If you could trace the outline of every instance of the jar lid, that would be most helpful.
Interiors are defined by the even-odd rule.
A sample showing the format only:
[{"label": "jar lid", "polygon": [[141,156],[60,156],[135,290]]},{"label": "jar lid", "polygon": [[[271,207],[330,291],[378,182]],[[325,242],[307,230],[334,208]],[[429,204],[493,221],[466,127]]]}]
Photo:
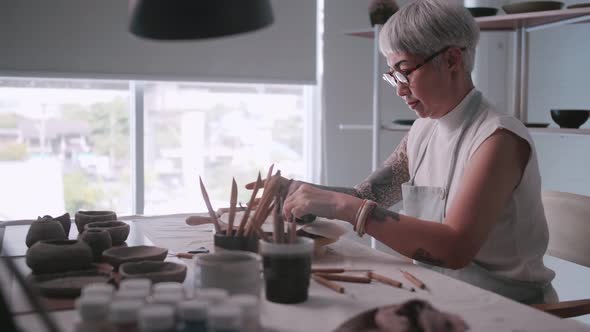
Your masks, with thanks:
[{"label": "jar lid", "polygon": [[184,289],[182,284],[177,282],[160,282],[162,283],[158,283],[154,284],[153,289],[154,293],[157,292],[184,292]]},{"label": "jar lid", "polygon": [[242,323],[241,309],[236,305],[226,303],[221,305],[217,305],[209,308],[208,313],[208,325],[212,330],[219,329],[239,329]]},{"label": "jar lid", "polygon": [[140,330],[147,330],[145,331],[154,330],[160,330],[173,329],[175,324],[175,320],[174,311],[173,307],[166,305],[149,305],[151,306],[144,307],[140,309],[138,317]]},{"label": "jar lid", "polygon": [[152,301],[153,303],[162,304],[170,304],[176,306],[176,305],[184,300],[184,298],[183,294],[174,292],[160,292],[158,293],[154,293],[152,296]]},{"label": "jar lid", "polygon": [[75,305],[83,321],[96,320],[105,320],[107,316],[109,311],[109,307],[111,300],[111,296],[99,295],[86,295],[82,296],[76,300]]},{"label": "jar lid", "polygon": [[109,320],[116,323],[131,323],[137,321],[138,312],[143,305],[143,301],[137,300],[116,300],[111,304],[109,314]]},{"label": "jar lid", "polygon": [[107,296],[112,297],[112,296],[114,292],[114,286],[110,284],[104,283],[93,283],[83,287],[81,292],[82,296],[89,295],[103,295]]},{"label": "jar lid", "polygon": [[144,278],[135,278],[133,279],[126,279],[121,281],[119,287],[120,290],[135,289],[147,290],[151,292],[152,283],[150,279]]},{"label": "jar lid", "polygon": [[149,290],[145,289],[120,289],[115,295],[115,299],[132,299],[145,301],[146,297],[149,296]]},{"label": "jar lid", "polygon": [[192,300],[190,301],[181,302],[178,307],[178,312],[181,318],[186,321],[192,321],[207,320],[207,312],[208,302],[201,300]]},{"label": "jar lid", "polygon": [[196,295],[196,299],[203,300],[213,305],[222,303],[229,297],[229,293],[227,290],[218,288],[205,288],[197,290]]}]

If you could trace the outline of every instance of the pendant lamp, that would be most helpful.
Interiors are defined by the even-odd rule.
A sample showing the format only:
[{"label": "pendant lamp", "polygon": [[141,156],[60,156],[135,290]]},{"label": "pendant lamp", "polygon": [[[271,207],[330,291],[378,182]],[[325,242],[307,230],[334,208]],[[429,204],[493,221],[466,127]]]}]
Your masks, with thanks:
[{"label": "pendant lamp", "polygon": [[130,32],[139,37],[160,40],[181,40],[202,39],[218,37],[253,31],[267,26],[273,23],[273,17],[270,0],[130,0]]}]

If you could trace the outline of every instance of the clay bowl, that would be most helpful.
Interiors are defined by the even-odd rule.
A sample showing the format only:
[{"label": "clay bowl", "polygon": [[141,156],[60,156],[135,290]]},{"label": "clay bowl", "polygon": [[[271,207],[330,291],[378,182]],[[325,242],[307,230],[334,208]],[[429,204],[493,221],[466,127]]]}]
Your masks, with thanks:
[{"label": "clay bowl", "polygon": [[166,257],[168,253],[168,249],[152,246],[148,246],[140,245],[142,246],[120,247],[108,249],[103,252],[103,257],[105,261],[113,266],[116,271],[121,264],[130,262],[149,261],[163,261]]},{"label": "clay bowl", "polygon": [[103,229],[107,230],[110,234],[113,247],[122,244],[127,238],[129,234],[130,227],[127,223],[120,221],[105,221],[103,222],[95,222],[89,223],[84,226],[85,230],[96,229]]},{"label": "clay bowl", "polygon": [[131,262],[122,264],[119,271],[122,279],[137,278],[145,278],[150,279],[152,283],[165,282],[178,282],[182,283],[185,279],[187,271],[186,265],[177,263],[168,262],[142,261],[140,262]]},{"label": "clay bowl", "polygon": [[29,248],[39,241],[44,240],[67,240],[67,236],[61,224],[57,220],[45,218],[41,218],[37,220],[32,222],[28,230],[26,237],[25,243]]},{"label": "clay bowl", "polygon": [[80,236],[80,239],[88,244],[91,248],[93,252],[94,261],[101,261],[103,251],[108,249],[112,247],[112,240],[109,231],[105,229],[97,228],[86,229]]},{"label": "clay bowl", "polygon": [[575,110],[555,109],[551,109],[551,115],[552,119],[562,128],[572,128],[576,129],[586,122],[590,114],[590,110]]},{"label": "clay bowl", "polygon": [[26,251],[26,264],[30,267],[34,274],[55,273],[86,269],[90,267],[93,259],[92,249],[85,242],[73,240],[44,240],[36,243]]},{"label": "clay bowl", "polygon": [[497,8],[489,7],[469,7],[467,8],[473,17],[478,17],[493,16],[497,14],[498,10]]},{"label": "clay bowl", "polygon": [[512,14],[532,12],[542,11],[557,10],[561,9],[563,7],[564,3],[557,1],[530,1],[526,2],[521,2],[505,5],[501,8],[508,14]]},{"label": "clay bowl", "polygon": [[94,283],[107,283],[110,279],[110,270],[101,267],[84,270],[73,271],[61,273],[39,274],[41,275],[30,274],[26,279],[33,284],[39,291],[43,295],[47,297],[72,298],[80,296],[82,288],[87,285]]},{"label": "clay bowl", "polygon": [[82,233],[86,224],[93,222],[106,221],[113,221],[117,219],[116,213],[111,211],[78,211],[75,216],[75,222],[79,233]]}]

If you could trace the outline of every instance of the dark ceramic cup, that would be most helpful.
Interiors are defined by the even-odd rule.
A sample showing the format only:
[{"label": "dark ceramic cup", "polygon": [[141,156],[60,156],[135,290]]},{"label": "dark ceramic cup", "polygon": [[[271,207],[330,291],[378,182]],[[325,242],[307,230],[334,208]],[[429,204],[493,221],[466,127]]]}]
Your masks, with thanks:
[{"label": "dark ceramic cup", "polygon": [[214,245],[216,249],[227,250],[236,250],[247,251],[255,253],[259,252],[258,251],[258,243],[259,239],[255,236],[227,236],[225,231],[214,234]]},{"label": "dark ceramic cup", "polygon": [[120,221],[106,221],[102,222],[95,222],[89,223],[85,225],[85,230],[94,229],[102,229],[107,230],[110,234],[113,246],[117,246],[123,244],[126,240],[128,236],[130,231],[130,227],[127,223]]},{"label": "dark ceramic cup", "polygon": [[93,257],[91,248],[84,241],[68,240],[50,240],[46,241],[39,241],[26,251],[26,264],[30,267],[34,274],[54,273],[58,273],[76,270],[83,270],[91,267]]},{"label": "dark ceramic cup", "polygon": [[112,211],[78,211],[75,216],[75,222],[79,233],[82,233],[86,224],[93,222],[109,221],[113,221],[117,219],[116,213]]},{"label": "dark ceramic cup", "polygon": [[66,212],[66,213],[58,217],[53,217],[49,215],[45,215],[44,217],[40,218],[38,218],[38,220],[42,219],[47,220],[47,219],[54,220],[60,223],[62,226],[66,235],[66,237],[69,237],[69,234],[71,226],[71,221],[70,214]]},{"label": "dark ceramic cup", "polygon": [[86,230],[80,235],[80,239],[88,244],[92,250],[93,254],[93,258],[95,262],[100,261],[102,256],[103,251],[112,247],[112,242],[110,234],[106,229],[95,229],[91,228]]},{"label": "dark ceramic cup", "polygon": [[44,240],[66,240],[67,238],[66,234],[61,224],[57,221],[53,219],[45,218],[40,218],[32,223],[30,226],[26,236],[26,244],[29,248],[39,241]]}]

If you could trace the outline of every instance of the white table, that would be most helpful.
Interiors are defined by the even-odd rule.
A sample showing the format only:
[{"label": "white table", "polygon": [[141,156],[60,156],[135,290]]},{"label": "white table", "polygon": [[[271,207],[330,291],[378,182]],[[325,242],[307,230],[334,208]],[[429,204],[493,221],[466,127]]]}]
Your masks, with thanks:
[{"label": "white table", "polygon": [[[366,268],[403,282],[406,288],[400,289],[376,282],[369,284],[342,283],[346,289],[345,294],[339,294],[312,281],[310,287],[308,301],[294,305],[285,305],[267,302],[262,294],[262,312],[261,321],[267,331],[332,331],[349,318],[366,310],[387,304],[400,303],[413,298],[418,298],[428,301],[439,310],[450,312],[460,315],[474,331],[590,331],[590,327],[574,320],[563,320],[500,296],[418,266],[413,265],[406,260],[375,250],[349,239],[344,238],[330,245],[327,252],[313,261],[314,266],[361,268]],[[172,215],[153,217],[129,217],[145,237],[158,246],[169,248],[173,252],[182,252],[202,246],[209,247],[213,252],[213,229],[211,225],[189,226],[184,223],[185,215]],[[400,273],[399,268],[409,271],[418,277],[429,287],[429,291],[419,290],[411,293],[407,288],[408,283]],[[64,331],[70,331],[77,316],[74,311],[61,311],[52,314]],[[17,315],[18,322],[25,331],[41,331],[38,321],[33,314]],[[188,279],[192,278],[192,261],[184,260],[189,267]],[[192,280],[187,280],[185,284],[190,285]]]}]

